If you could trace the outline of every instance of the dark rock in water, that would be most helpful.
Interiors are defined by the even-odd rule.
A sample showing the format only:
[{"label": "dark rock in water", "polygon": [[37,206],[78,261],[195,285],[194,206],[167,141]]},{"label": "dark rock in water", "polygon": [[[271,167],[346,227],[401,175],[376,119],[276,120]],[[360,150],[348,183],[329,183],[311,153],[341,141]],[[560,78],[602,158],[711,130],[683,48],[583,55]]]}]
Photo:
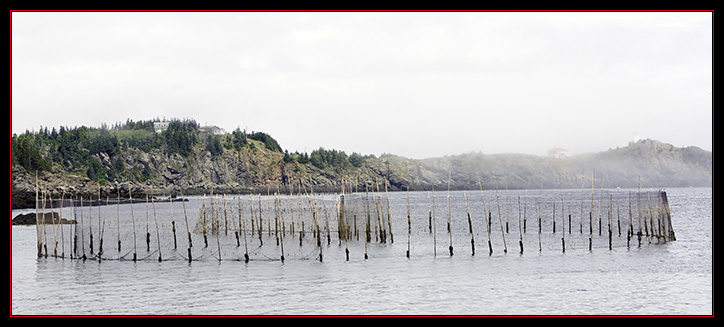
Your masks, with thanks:
[{"label": "dark rock in water", "polygon": [[[39,223],[52,224],[75,224],[74,220],[63,219],[59,219],[58,213],[52,212],[53,213],[37,214]],[[26,214],[21,214],[17,216],[12,219],[12,225],[36,225],[36,213],[28,213]]]}]

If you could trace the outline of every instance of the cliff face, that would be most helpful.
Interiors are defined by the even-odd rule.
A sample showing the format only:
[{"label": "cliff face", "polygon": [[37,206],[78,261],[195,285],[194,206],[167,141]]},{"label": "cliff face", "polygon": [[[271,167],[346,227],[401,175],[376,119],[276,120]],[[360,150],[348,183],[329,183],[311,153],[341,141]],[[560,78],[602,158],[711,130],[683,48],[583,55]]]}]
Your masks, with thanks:
[{"label": "cliff face", "polygon": [[[580,188],[583,182],[589,188],[595,170],[596,187],[637,187],[640,179],[643,187],[712,186],[712,153],[695,147],[678,148],[658,141],[642,140],[625,147],[598,153],[579,155],[567,158],[556,158],[517,154],[486,154],[474,153],[420,160],[394,156],[366,159],[361,167],[319,169],[313,165],[293,161],[285,162],[283,153],[270,151],[262,146],[243,148],[239,151],[227,149],[215,157],[210,152],[197,147],[190,156],[168,155],[159,150],[145,152],[131,148],[119,154],[125,172],[118,183],[100,185],[84,177],[55,168],[54,172],[39,172],[38,184],[58,199],[65,191],[65,197],[103,197],[141,197],[147,194],[165,194],[182,192],[186,195],[216,193],[276,192],[290,192],[286,185],[292,184],[296,193],[301,180],[308,191],[311,186],[316,191],[340,191],[342,180],[347,187],[358,187],[359,191],[378,182],[381,190],[385,179],[389,181],[389,190],[428,190],[432,188],[446,189],[449,181],[451,189],[479,189],[478,180],[485,189],[499,188]],[[30,173],[19,166],[12,166],[12,208],[34,207],[36,174]],[[112,164],[101,154],[97,157],[104,166]],[[151,178],[139,178],[141,169],[145,169]]]}]

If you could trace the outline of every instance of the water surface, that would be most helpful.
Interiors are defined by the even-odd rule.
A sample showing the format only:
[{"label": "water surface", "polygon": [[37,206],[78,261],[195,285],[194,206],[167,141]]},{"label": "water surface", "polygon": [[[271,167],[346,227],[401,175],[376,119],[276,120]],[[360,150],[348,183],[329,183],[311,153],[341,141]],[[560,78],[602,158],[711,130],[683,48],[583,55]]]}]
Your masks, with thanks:
[{"label": "water surface", "polygon": [[[389,193],[394,241],[365,243],[354,239],[342,243],[332,234],[331,243],[322,242],[323,261],[318,260],[319,249],[309,234],[300,247],[297,235],[282,238],[286,260],[280,261],[281,248],[273,235],[264,230],[264,246],[247,234],[252,261],[243,262],[244,245],[237,247],[232,235],[217,243],[214,237],[204,251],[199,234],[194,234],[194,261],[187,262],[182,207],[178,203],[169,208],[156,203],[157,216],[167,215],[173,209],[179,235],[177,254],[165,247],[172,243],[164,236],[163,262],[157,261],[157,247],[147,251],[143,237],[135,243],[140,261],[129,260],[133,241],[124,241],[123,254],[117,254],[115,230],[105,230],[104,254],[111,260],[84,260],[37,256],[37,230],[35,226],[12,226],[11,315],[712,315],[713,303],[712,237],[713,212],[711,188],[667,189],[676,241],[665,242],[645,238],[641,246],[614,231],[614,247],[609,249],[606,223],[600,237],[596,224],[593,235],[594,248],[588,251],[588,224],[583,234],[577,230],[583,198],[588,212],[591,192],[548,190],[511,191],[506,194],[487,190],[484,195],[494,221],[490,235],[494,253],[489,254],[480,191],[450,192],[450,211],[446,192],[435,192],[436,234],[428,232],[432,193],[411,191],[410,258],[405,257],[408,249],[407,212],[407,192]],[[553,203],[564,194],[564,210],[573,214],[571,234],[567,226],[552,232]],[[519,252],[518,195],[523,196],[527,225],[523,234],[524,252]],[[146,233],[146,203],[133,204],[138,236]],[[186,203],[192,227],[198,219],[203,200],[199,198]],[[536,200],[543,200],[539,210],[545,221],[540,238],[534,221]],[[101,207],[102,216],[113,221],[119,208]],[[465,194],[468,199],[475,234],[469,235]],[[88,220],[98,222],[97,208],[84,208]],[[334,200],[327,203],[332,226],[336,226]],[[561,229],[565,227],[566,251],[562,252]],[[453,234],[445,232],[449,211]],[[130,207],[122,205],[120,215],[127,215]],[[448,255],[451,234],[454,255]],[[471,236],[475,241],[476,254],[472,255]],[[496,202],[502,204],[499,217]],[[349,249],[350,257],[347,261],[345,249]],[[503,233],[506,221],[510,230]],[[599,217],[608,217],[605,209]],[[230,196],[228,209],[233,212]]]}]

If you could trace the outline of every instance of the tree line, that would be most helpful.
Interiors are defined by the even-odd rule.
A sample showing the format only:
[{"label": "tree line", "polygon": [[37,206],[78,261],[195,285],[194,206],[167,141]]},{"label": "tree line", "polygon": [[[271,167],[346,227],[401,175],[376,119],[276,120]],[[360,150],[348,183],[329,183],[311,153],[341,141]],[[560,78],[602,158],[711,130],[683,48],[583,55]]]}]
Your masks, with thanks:
[{"label": "tree line", "polygon": [[260,142],[267,150],[284,154],[283,159],[285,163],[297,162],[301,164],[311,164],[319,168],[338,168],[361,167],[366,159],[374,156],[363,156],[357,153],[348,156],[344,151],[328,150],[320,147],[309,154],[296,152],[292,154],[284,150],[274,138],[263,132],[247,132],[238,128],[230,133],[222,135],[207,134],[200,132],[200,125],[192,119],[171,119],[164,131],[157,133],[153,125],[161,119],[134,121],[129,119],[124,123],[117,123],[110,127],[105,124],[98,128],[82,126],[70,128],[62,126],[57,129],[42,127],[36,132],[27,131],[19,135],[13,133],[11,143],[11,161],[13,166],[20,165],[28,171],[53,171],[55,166],[65,171],[82,175],[100,183],[119,181],[122,175],[132,175],[136,180],[144,181],[154,177],[149,166],[127,168],[119,154],[129,149],[137,149],[144,152],[160,149],[168,156],[176,154],[186,158],[191,157],[197,147],[209,152],[213,158],[220,156],[226,150],[240,151],[244,147],[255,148],[252,140]]}]

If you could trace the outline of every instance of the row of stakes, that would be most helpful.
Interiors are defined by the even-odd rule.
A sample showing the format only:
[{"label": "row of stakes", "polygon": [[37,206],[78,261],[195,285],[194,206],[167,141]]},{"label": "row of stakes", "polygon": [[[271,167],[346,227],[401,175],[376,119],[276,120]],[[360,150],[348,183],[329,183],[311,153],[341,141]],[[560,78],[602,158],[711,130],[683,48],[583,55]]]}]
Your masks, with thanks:
[{"label": "row of stakes", "polygon": [[[643,215],[641,211],[642,205],[638,202],[638,231],[634,232],[634,217],[630,195],[628,210],[627,247],[632,237],[637,236],[640,247],[643,237],[655,237],[659,240],[668,241],[676,240],[671,223],[671,218],[666,191],[648,192],[635,192],[637,202],[641,201],[643,195],[646,195]],[[367,243],[371,243],[372,233],[372,216],[375,216],[375,239],[381,243],[386,243],[389,236],[390,243],[394,243],[394,236],[392,232],[392,219],[390,211],[389,197],[384,205],[380,196],[372,196],[373,208],[370,208],[369,194],[364,201],[366,207],[364,211],[366,219],[364,226],[365,249],[364,258],[368,259]],[[354,209],[346,212],[344,189],[336,202],[338,225],[337,233],[340,241],[352,239],[354,234],[359,240],[359,232],[357,228],[357,214],[359,210],[359,201],[354,201]],[[217,237],[218,257],[221,261],[221,250],[219,242],[220,220],[212,191],[209,206],[205,200],[201,208],[197,224],[201,225],[205,248],[209,246],[208,239],[209,228]],[[234,232],[238,248],[241,244],[241,236],[245,245],[244,262],[250,262],[247,241],[247,230],[251,231],[251,236],[258,234],[260,245],[263,246],[261,200],[259,200],[257,220],[255,225],[255,214],[252,201],[250,200],[251,228],[247,229],[245,220],[241,219],[241,201],[239,197],[239,228]],[[53,209],[53,202],[45,191],[42,196],[36,203],[36,221],[38,241],[38,257],[48,257],[45,215],[46,203],[50,205],[51,213]],[[311,229],[319,250],[318,260],[323,262],[321,222],[318,216],[316,195],[312,192],[311,196],[304,190],[312,217],[312,225]],[[281,247],[280,261],[285,261],[283,242],[284,226],[281,204],[275,193],[274,208],[275,219],[274,226],[277,245]],[[433,254],[437,256],[437,225],[436,221],[434,188],[433,188],[432,205],[429,214],[428,230],[434,237]],[[82,208],[83,202],[81,197],[81,231],[73,237],[73,250],[70,258],[88,259],[84,246],[81,254],[77,252],[78,234],[81,236],[81,244],[85,243],[84,237]],[[100,261],[103,257],[103,233],[105,221],[98,232],[100,239],[97,254],[94,254],[93,233],[89,233],[89,246],[92,255]],[[502,236],[504,254],[508,252],[505,236],[510,231],[508,222],[503,223],[499,198],[497,204],[498,219]],[[192,250],[193,245],[192,234],[188,221],[183,193],[181,193],[185,221],[188,239],[188,262],[193,261]],[[527,218],[521,218],[520,203],[520,196],[518,196],[519,218],[519,247],[520,253],[524,252],[523,234],[527,232]],[[475,255],[475,241],[467,191],[465,197],[472,255]],[[493,255],[493,247],[491,238],[493,217],[492,210],[487,210],[488,253]],[[448,218],[447,227],[449,238],[448,255],[452,256],[454,252],[451,229],[450,198],[448,188]],[[411,220],[410,212],[409,190],[407,196],[408,246],[405,256],[410,257]],[[152,199],[156,229],[158,261],[162,261],[160,237],[155,210],[156,199]],[[52,219],[54,248],[53,257],[65,257],[64,246],[59,256],[57,246],[56,220]],[[594,217],[593,210],[588,212],[589,228],[589,251],[593,246],[593,233]],[[563,224],[561,241],[562,251],[566,252],[565,221],[565,211],[561,204],[561,220]],[[613,232],[611,214],[609,209],[608,235],[609,241],[609,249],[612,249]],[[542,251],[540,237],[542,231],[541,215],[536,212],[539,238],[539,251]],[[301,226],[299,233],[299,243],[302,247],[304,233],[304,221],[299,217]],[[172,226],[174,249],[177,249],[176,224],[172,219]],[[120,217],[118,217],[118,253],[122,248],[120,233]],[[147,229],[146,236],[147,251],[151,250],[151,235]],[[556,233],[556,210],[554,201],[553,206],[553,233]],[[331,243],[329,220],[326,219],[327,244]],[[568,234],[572,232],[572,215],[568,213]],[[354,216],[354,232],[345,217]],[[580,233],[583,234],[583,206],[581,206]],[[131,209],[133,224],[133,238],[136,239],[136,223]],[[598,218],[598,234],[601,235],[603,219]],[[135,240],[132,261],[138,261]],[[345,246],[345,259],[349,261],[349,247]],[[289,233],[295,234],[293,216]],[[268,218],[268,233],[272,233],[271,218]],[[621,222],[619,213],[618,226],[618,235],[621,236]],[[652,209],[651,200],[652,193],[654,198],[656,209]],[[61,234],[59,239],[64,240],[63,228],[58,228]],[[385,224],[384,212],[387,208],[387,219]],[[60,202],[60,211],[64,200],[64,194]],[[130,194],[128,203],[134,202]],[[594,198],[592,193],[591,201],[592,209]],[[224,200],[224,212],[226,212],[226,200]],[[100,205],[100,190],[97,204]],[[485,199],[483,198],[483,206],[485,211]],[[385,195],[388,189],[385,184]],[[121,202],[119,193],[118,204]],[[99,208],[99,226],[100,224],[100,212]],[[207,220],[207,214],[212,218]],[[206,227],[211,222],[211,228]],[[149,203],[148,196],[145,203]],[[169,196],[169,203],[173,202]],[[282,230],[279,238],[280,226]],[[38,212],[42,209],[43,215]]]}]

